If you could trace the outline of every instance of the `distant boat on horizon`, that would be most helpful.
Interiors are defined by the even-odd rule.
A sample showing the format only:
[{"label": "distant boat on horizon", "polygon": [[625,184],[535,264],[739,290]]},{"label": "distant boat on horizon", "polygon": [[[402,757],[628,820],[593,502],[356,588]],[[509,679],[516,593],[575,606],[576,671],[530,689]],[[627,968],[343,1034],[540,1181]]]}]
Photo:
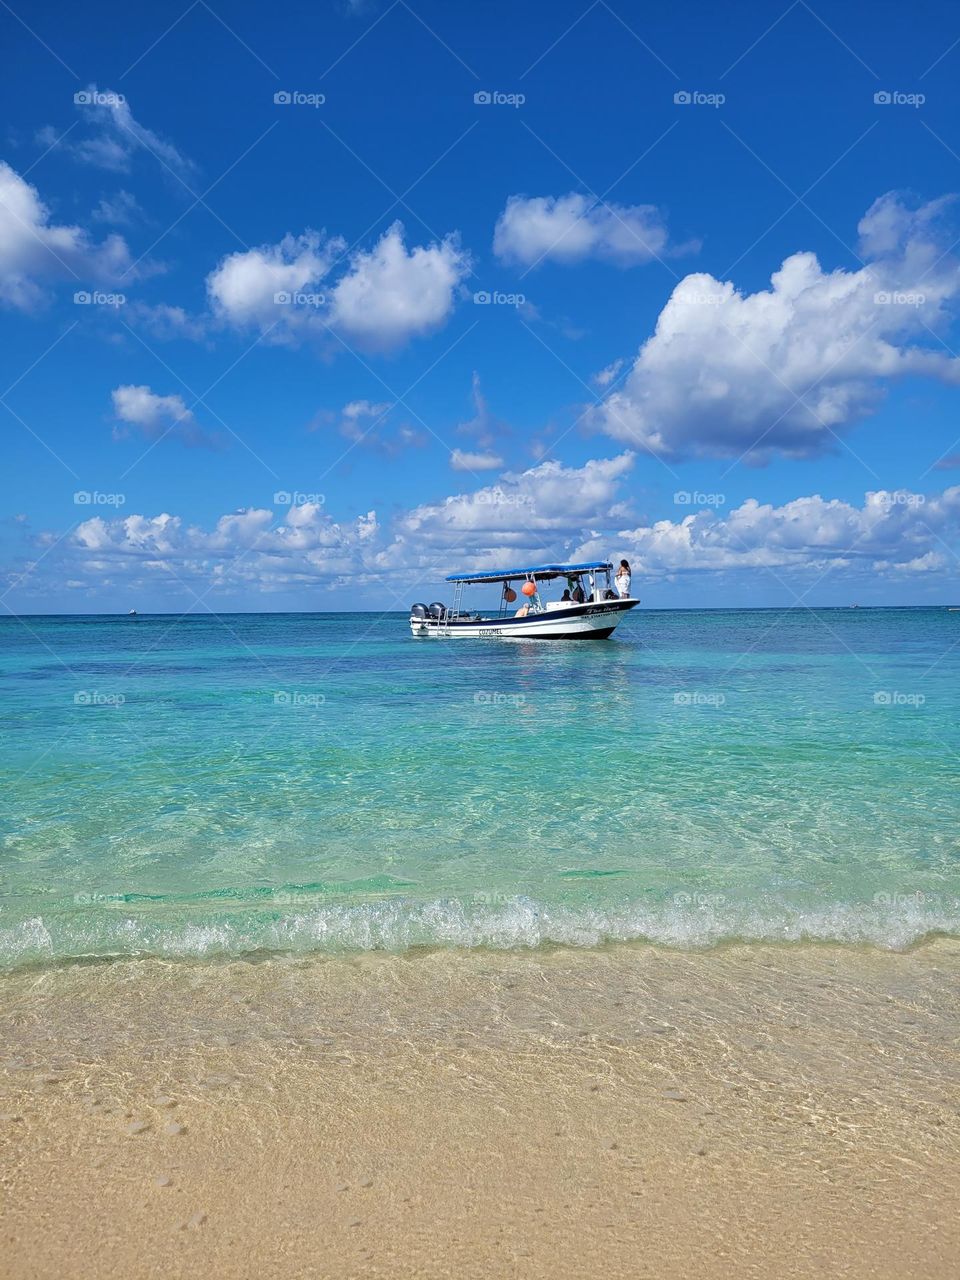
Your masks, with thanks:
[{"label": "distant boat on horizon", "polygon": [[128,616],[133,617],[139,616],[138,615],[136,610],[134,609],[130,609],[132,610],[129,610]]}]

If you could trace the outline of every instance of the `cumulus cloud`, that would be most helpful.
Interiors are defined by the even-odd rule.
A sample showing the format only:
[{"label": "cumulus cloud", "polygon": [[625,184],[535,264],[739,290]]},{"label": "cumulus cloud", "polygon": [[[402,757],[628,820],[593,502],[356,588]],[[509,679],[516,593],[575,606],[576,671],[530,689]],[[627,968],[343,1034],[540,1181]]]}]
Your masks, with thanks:
[{"label": "cumulus cloud", "polygon": [[380,348],[393,347],[442,325],[453,309],[456,287],[469,271],[469,258],[461,249],[454,235],[434,244],[405,249],[402,224],[395,223],[369,253],[360,252],[353,255],[350,268],[333,289],[331,297],[330,321],[333,326],[365,345]]},{"label": "cumulus cloud", "polygon": [[[366,585],[378,584],[378,593],[428,578],[432,572],[449,572],[451,557],[456,565],[489,564],[505,555],[545,557],[562,554],[575,538],[627,513],[617,493],[633,462],[630,454],[569,468],[551,461],[526,472],[505,474],[497,483],[468,494],[462,494],[400,514],[388,530],[381,529],[373,510],[348,521],[337,521],[327,514],[321,499],[281,508],[278,513],[258,506],[221,516],[209,529],[191,525],[175,514],[94,515],[63,540],[52,533],[38,540],[48,548],[42,570],[60,583],[69,579],[97,591],[117,585],[168,592],[185,583],[192,590],[270,592],[311,585],[356,587],[358,573]],[[152,421],[179,412],[178,397],[129,396],[135,415]]]},{"label": "cumulus cloud", "polygon": [[774,454],[805,458],[835,447],[838,435],[876,407],[888,380],[914,374],[960,383],[960,361],[925,343],[948,319],[948,304],[960,294],[960,268],[942,224],[950,202],[942,199],[914,209],[892,192],[877,200],[859,225],[860,249],[866,264],[861,269],[825,271],[812,252],[795,253],[771,276],[771,288],[748,295],[706,273],[689,275],[677,285],[660,315],[653,335],[644,343],[623,386],[610,394],[593,415],[593,422],[612,437],[669,458],[695,454],[765,461]]},{"label": "cumulus cloud", "polygon": [[466,566],[491,564],[505,551],[535,559],[563,553],[589,529],[622,521],[629,508],[619,497],[620,484],[633,465],[634,454],[627,452],[610,459],[591,460],[576,469],[551,459],[522,472],[506,472],[496,483],[473,492],[453,495],[440,502],[420,505],[398,519],[393,543],[383,552],[382,565],[427,563],[441,550],[456,552],[458,563]]},{"label": "cumulus cloud", "polygon": [[147,440],[175,439],[190,447],[219,448],[222,443],[219,437],[203,430],[179,394],[157,395],[148,385],[121,385],[111,392],[115,417],[124,426],[114,431],[115,438],[123,438],[127,433],[126,427],[135,427]]},{"label": "cumulus cloud", "polygon": [[147,583],[168,578],[191,585],[192,590],[240,588],[268,593],[288,586],[332,581],[351,574],[368,543],[377,535],[378,527],[374,511],[342,525],[329,517],[320,503],[306,503],[288,507],[281,519],[266,507],[245,509],[220,517],[211,530],[184,523],[181,517],[165,513],[152,517],[133,515],[108,519],[97,515],[76,527],[63,552],[76,572]]},{"label": "cumulus cloud", "polygon": [[541,197],[511,196],[497,221],[494,237],[494,252],[502,259],[531,267],[544,260],[571,264],[593,257],[626,267],[697,248],[694,243],[672,247],[662,213],[653,205],[625,206],[601,202],[581,193],[572,192],[560,197]]},{"label": "cumulus cloud", "polygon": [[[656,576],[688,572],[767,569],[781,574],[794,570],[835,570],[877,573],[927,573],[957,564],[951,548],[960,533],[960,486],[931,497],[905,490],[868,492],[861,507],[816,495],[797,498],[778,507],[751,498],[725,515],[710,507],[676,519],[620,530],[615,541],[629,556],[635,573]],[[577,555],[590,556],[605,553],[610,541],[590,538],[577,547]]]},{"label": "cumulus cloud", "polygon": [[357,590],[359,580],[369,592],[363,603],[382,604],[386,592],[437,579],[452,567],[481,569],[512,562],[629,557],[637,578],[672,580],[698,574],[751,583],[765,570],[785,584],[828,575],[869,584],[920,581],[955,585],[960,531],[960,486],[925,495],[904,490],[867,492],[861,504],[810,494],[776,506],[751,498],[728,512],[706,507],[677,518],[632,525],[622,491],[633,464],[632,453],[570,467],[551,461],[522,472],[506,473],[495,483],[401,512],[383,529],[372,510],[349,520],[333,520],[320,498],[278,508],[253,507],[225,514],[208,527],[188,524],[175,514],[92,516],[71,533],[25,534],[31,547],[43,547],[44,556],[5,574],[12,586],[25,570],[34,595],[69,580],[95,594],[117,584],[167,593],[179,582],[194,591],[262,593],[312,586]]},{"label": "cumulus cloud", "polygon": [[207,277],[206,289],[214,314],[224,322],[238,327],[257,326],[264,330],[279,327],[284,335],[313,322],[325,300],[319,289],[332,264],[345,247],[342,240],[309,230],[300,236],[287,235],[278,243],[227,255]]},{"label": "cumulus cloud", "polygon": [[405,247],[402,224],[394,223],[370,252],[355,251],[341,276],[327,283],[327,278],[345,254],[345,241],[309,230],[299,237],[288,235],[277,244],[228,255],[207,277],[207,291],[214,314],[224,323],[239,327],[256,327],[277,341],[289,342],[333,330],[364,348],[384,349],[398,346],[443,324],[454,306],[456,287],[470,267],[454,236],[428,246]]},{"label": "cumulus cloud", "polygon": [[129,251],[123,238],[115,234],[98,243],[80,226],[55,224],[37,189],[4,162],[0,162],[0,302],[27,312],[41,305],[46,298],[45,285],[56,280],[72,280],[77,288],[93,283],[108,284],[117,281],[130,265]]}]

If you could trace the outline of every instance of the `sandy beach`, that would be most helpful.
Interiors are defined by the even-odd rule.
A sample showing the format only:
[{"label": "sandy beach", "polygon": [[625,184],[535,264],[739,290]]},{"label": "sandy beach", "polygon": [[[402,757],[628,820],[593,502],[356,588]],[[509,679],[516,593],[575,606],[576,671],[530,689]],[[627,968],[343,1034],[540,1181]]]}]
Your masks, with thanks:
[{"label": "sandy beach", "polygon": [[733,947],[699,955],[645,947],[518,954],[448,953],[196,964],[143,960],[24,972],[4,979],[0,996],[3,1273],[12,1278],[130,1276],[819,1276],[953,1276],[960,1233],[954,1210],[960,1187],[960,1068],[958,1064],[960,945],[940,941],[905,954],[828,947]]}]

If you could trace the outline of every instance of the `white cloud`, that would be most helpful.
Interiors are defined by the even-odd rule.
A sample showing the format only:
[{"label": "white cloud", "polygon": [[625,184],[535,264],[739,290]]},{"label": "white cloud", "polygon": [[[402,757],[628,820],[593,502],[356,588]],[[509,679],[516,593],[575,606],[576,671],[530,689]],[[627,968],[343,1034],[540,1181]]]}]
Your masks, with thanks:
[{"label": "white cloud", "polygon": [[207,277],[207,292],[215,315],[224,322],[238,327],[257,326],[264,330],[277,327],[284,336],[316,318],[317,303],[304,301],[300,295],[321,297],[319,289],[332,264],[344,247],[344,241],[309,230],[299,237],[287,235],[278,243],[227,255]]},{"label": "white cloud", "polygon": [[308,429],[315,431],[334,425],[343,436],[355,445],[392,457],[409,448],[422,448],[429,442],[427,433],[407,423],[394,421],[397,404],[393,402],[374,402],[364,398],[346,403],[338,412],[323,410],[316,414]]},{"label": "white cloud", "polygon": [[592,376],[591,380],[594,384],[602,389],[608,387],[617,377],[623,367],[625,362],[623,358],[618,358],[601,370]]},{"label": "white cloud", "polygon": [[471,397],[474,409],[474,416],[466,421],[459,423],[456,429],[459,434],[472,436],[483,449],[489,449],[495,438],[509,433],[509,428],[506,423],[492,414],[482,391],[479,373],[473,371],[471,383]]},{"label": "white cloud", "polygon": [[124,95],[110,90],[99,92],[96,85],[90,85],[81,97],[87,99],[76,106],[82,122],[90,126],[89,135],[76,143],[64,140],[59,144],[81,162],[116,172],[129,172],[134,154],[140,149],[148,150],[166,167],[178,175],[188,175],[195,166],[173,144],[139,123],[135,118]]},{"label": "white cloud", "polygon": [[495,454],[480,452],[467,452],[456,447],[451,453],[449,461],[452,470],[472,472],[502,468],[504,464],[503,458]]},{"label": "white cloud", "polygon": [[148,434],[158,434],[172,421],[179,421],[192,416],[180,395],[161,396],[154,393],[147,385],[121,385],[111,393],[116,416],[122,421],[140,426]]},{"label": "white cloud", "polygon": [[440,326],[453,310],[456,287],[469,271],[469,260],[453,235],[429,246],[417,246],[409,251],[405,248],[402,225],[396,222],[369,253],[360,252],[353,255],[349,272],[334,286],[331,297],[330,321],[333,326],[361,344],[378,348],[393,347]]},{"label": "white cloud", "polygon": [[393,407],[392,402],[385,402],[375,403],[365,399],[350,402],[344,406],[341,412],[344,419],[353,422],[366,418],[378,418],[387,414]]},{"label": "white cloud", "polygon": [[497,222],[494,237],[494,251],[501,258],[530,267],[545,259],[570,264],[594,257],[625,267],[697,248],[694,244],[671,248],[667,229],[661,212],[653,205],[624,206],[599,202],[584,194],[572,192],[560,197],[541,197],[511,196]]},{"label": "white cloud", "polygon": [[[148,385],[121,385],[111,392],[115,417],[125,425],[137,428],[146,439],[153,441],[169,438],[178,440],[189,446],[220,447],[220,439],[202,429],[180,395],[157,395]],[[114,433],[119,439],[127,433],[121,430]]]},{"label": "white cloud", "polygon": [[309,231],[298,237],[288,235],[279,243],[229,255],[207,277],[207,290],[213,311],[222,322],[239,327],[258,327],[275,341],[292,342],[333,329],[347,340],[368,348],[393,348],[442,324],[453,309],[456,286],[470,268],[453,235],[436,244],[405,249],[402,225],[395,223],[370,252],[355,252],[341,277],[327,286],[326,279],[344,253],[345,241]]},{"label": "white cloud", "polygon": [[168,341],[179,339],[202,341],[208,336],[209,322],[206,316],[192,316],[181,307],[161,303],[155,304],[133,301],[126,304],[125,316],[130,323],[138,324],[157,340]]},{"label": "white cloud", "polygon": [[245,509],[220,517],[211,530],[185,525],[180,517],[166,513],[153,517],[133,515],[111,519],[96,516],[80,524],[70,539],[65,554],[73,566],[95,580],[104,574],[120,576],[142,584],[165,580],[183,583],[197,592],[209,589],[241,589],[267,593],[293,585],[327,582],[352,575],[364,550],[379,531],[374,511],[343,525],[331,519],[317,502],[287,507],[281,519],[269,508]]},{"label": "white cloud", "polygon": [[703,273],[688,276],[678,284],[660,315],[654,335],[644,343],[622,388],[610,395],[593,415],[593,422],[612,437],[664,456],[702,455],[736,457],[744,453],[761,463],[777,452],[792,457],[811,456],[835,447],[838,434],[874,408],[888,379],[913,374],[960,382],[960,362],[930,345],[910,345],[912,338],[926,344],[946,320],[946,304],[960,293],[960,268],[939,225],[949,201],[939,200],[912,211],[893,193],[878,199],[859,225],[861,251],[868,262],[859,271],[824,271],[813,253],[794,253],[771,278],[771,289],[743,295],[732,284]]},{"label": "white cloud", "polygon": [[[809,584],[825,575],[881,589],[909,579],[955,588],[960,540],[960,486],[927,495],[900,490],[867,492],[861,505],[811,494],[776,506],[750,498],[731,511],[702,509],[685,516],[629,526],[621,490],[634,461],[630,453],[572,468],[550,461],[523,472],[504,474],[497,483],[401,513],[387,530],[380,527],[373,511],[339,522],[327,514],[322,500],[278,508],[253,507],[223,515],[208,528],[187,524],[177,514],[93,516],[64,538],[51,531],[32,537],[28,544],[45,550],[28,579],[28,591],[38,596],[70,579],[95,594],[117,584],[156,593],[176,592],[183,582],[194,591],[257,594],[322,585],[361,594],[363,604],[382,605],[395,589],[405,593],[414,581],[436,581],[451,568],[480,569],[509,563],[629,557],[637,579],[672,580],[691,575],[714,575],[717,582]],[[137,413],[151,420],[157,404],[148,397]],[[28,565],[6,574],[12,585]],[[180,407],[167,402],[167,415]]]},{"label": "white cloud", "polygon": [[[667,520],[618,532],[615,544],[628,554],[635,572],[655,576],[687,572],[769,569],[781,576],[792,570],[849,571],[864,573],[925,573],[951,566],[956,571],[957,557],[949,550],[960,534],[960,486],[931,497],[907,491],[878,491],[866,493],[862,507],[816,495],[798,498],[777,507],[751,498],[725,515],[709,507],[675,521]],[[607,551],[609,540],[588,539],[578,547],[576,555],[590,556]]]},{"label": "white cloud", "polygon": [[619,498],[619,486],[633,464],[634,454],[627,452],[610,459],[592,460],[575,469],[552,459],[522,472],[505,473],[498,482],[471,493],[453,495],[440,502],[420,505],[397,520],[394,542],[383,552],[382,565],[423,565],[431,562],[442,549],[456,555],[458,566],[493,564],[506,552],[535,559],[564,554],[574,539],[580,540],[589,529],[622,521],[629,509]]},{"label": "white cloud", "polygon": [[429,442],[426,433],[407,424],[391,425],[389,420],[397,405],[391,402],[374,402],[363,399],[346,404],[340,412],[340,431],[342,435],[356,444],[392,457],[410,447],[422,448]]},{"label": "white cloud", "polygon": [[[633,461],[630,453],[612,459],[591,461],[576,469],[551,462],[525,472],[504,475],[499,482],[472,494],[461,494],[436,504],[423,505],[399,517],[391,531],[382,531],[372,510],[344,523],[330,518],[320,500],[279,509],[251,508],[221,516],[210,529],[187,525],[177,514],[96,516],[83,522],[62,544],[50,534],[43,572],[61,582],[69,578],[100,590],[108,583],[166,592],[185,582],[196,593],[209,589],[263,593],[318,584],[356,588],[359,574],[364,584],[395,589],[411,579],[422,580],[437,564],[447,573],[450,558],[458,566],[531,554],[538,558],[559,554],[588,529],[626,514],[616,494]],[[155,429],[183,407],[178,397],[156,397],[146,388],[130,388],[125,401],[128,413]]]},{"label": "white cloud", "polygon": [[93,221],[115,225],[130,226],[144,218],[143,211],[136,199],[130,192],[122,189],[111,196],[102,197],[92,214]]},{"label": "white cloud", "polygon": [[45,301],[45,284],[58,279],[72,280],[78,290],[92,283],[111,283],[117,281],[130,265],[130,255],[125,241],[118,235],[111,235],[99,243],[94,242],[83,228],[73,225],[59,225],[51,222],[50,213],[36,189],[4,162],[0,162],[0,302],[24,310],[32,310]]}]

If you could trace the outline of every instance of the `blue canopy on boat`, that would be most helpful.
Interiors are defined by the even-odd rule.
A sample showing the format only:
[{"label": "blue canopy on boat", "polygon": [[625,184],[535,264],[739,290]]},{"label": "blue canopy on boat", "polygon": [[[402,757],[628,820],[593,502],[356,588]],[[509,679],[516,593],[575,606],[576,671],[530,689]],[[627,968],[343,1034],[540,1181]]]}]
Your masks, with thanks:
[{"label": "blue canopy on boat", "polygon": [[552,564],[513,569],[508,571],[490,571],[478,573],[447,575],[446,582],[489,583],[506,582],[518,579],[532,579],[536,581],[543,581],[587,572],[611,570],[613,566],[611,562],[591,562],[576,564]]}]

